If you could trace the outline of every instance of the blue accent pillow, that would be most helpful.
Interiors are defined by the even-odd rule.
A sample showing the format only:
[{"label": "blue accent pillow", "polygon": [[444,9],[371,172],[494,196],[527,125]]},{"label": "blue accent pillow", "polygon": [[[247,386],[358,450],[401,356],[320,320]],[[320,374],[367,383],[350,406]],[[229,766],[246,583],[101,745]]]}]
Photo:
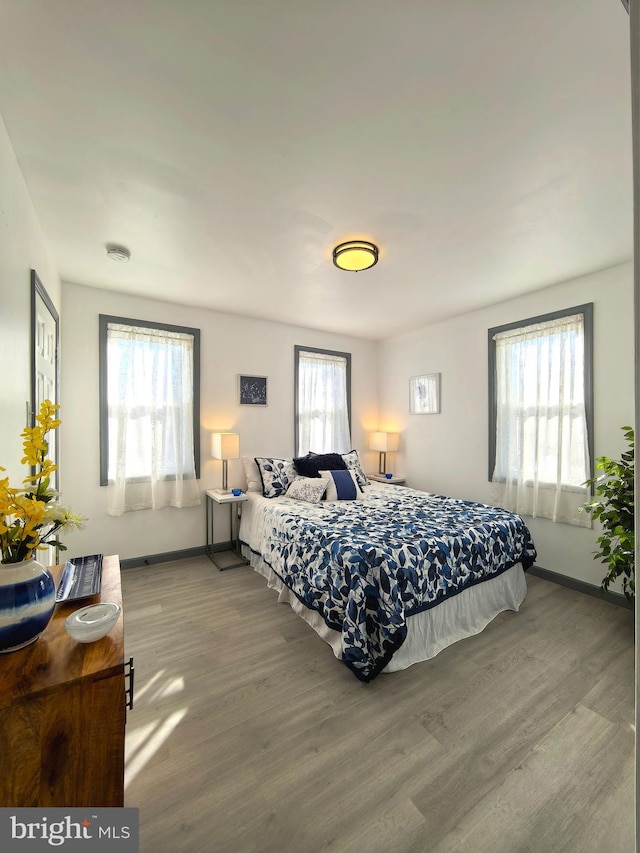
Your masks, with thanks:
[{"label": "blue accent pillow", "polygon": [[260,457],[255,457],[262,482],[262,487],[263,495],[268,498],[280,497],[285,494],[290,485],[297,478],[292,459],[280,459]]},{"label": "blue accent pillow", "polygon": [[353,470],[356,476],[358,484],[362,487],[368,484],[368,480],[362,468],[359,458],[357,450],[353,449],[348,454],[342,454],[342,458],[346,464],[347,468]]},{"label": "blue accent pillow", "polygon": [[320,476],[319,470],[346,470],[347,466],[341,455],[337,453],[316,454],[310,451],[306,456],[294,458],[293,462],[297,472],[300,476],[316,478]]},{"label": "blue accent pillow", "polygon": [[354,472],[349,470],[320,471],[321,477],[329,479],[325,497],[329,501],[346,501],[363,500],[362,490],[358,483]]}]

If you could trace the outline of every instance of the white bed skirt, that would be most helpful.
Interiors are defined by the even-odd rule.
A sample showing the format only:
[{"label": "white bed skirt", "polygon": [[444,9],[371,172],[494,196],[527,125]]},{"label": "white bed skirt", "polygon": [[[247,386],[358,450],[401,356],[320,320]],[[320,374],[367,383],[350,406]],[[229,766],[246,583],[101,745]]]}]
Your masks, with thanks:
[{"label": "white bed skirt", "polygon": [[[518,611],[526,596],[527,589],[525,575],[521,564],[517,564],[497,577],[483,582],[465,590],[430,609],[407,618],[407,637],[383,672],[391,672],[404,669],[415,663],[433,658],[446,647],[462,639],[478,634],[500,613],[506,610]],[[330,645],[336,658],[342,659],[342,639],[340,633],[328,627],[319,613],[304,606],[261,557],[244,545],[241,550],[254,569],[266,578],[268,586],[278,592],[278,600],[289,604],[296,614],[306,621],[323,640]]]}]

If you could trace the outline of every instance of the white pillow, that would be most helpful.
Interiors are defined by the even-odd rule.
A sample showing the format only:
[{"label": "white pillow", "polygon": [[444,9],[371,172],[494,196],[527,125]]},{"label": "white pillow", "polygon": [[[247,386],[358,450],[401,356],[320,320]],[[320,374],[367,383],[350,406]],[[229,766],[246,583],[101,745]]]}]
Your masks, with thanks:
[{"label": "white pillow", "polygon": [[329,479],[326,491],[326,500],[330,501],[355,500],[364,500],[364,494],[358,482],[355,471],[351,469],[345,470],[319,471],[320,477]]},{"label": "white pillow", "polygon": [[320,501],[330,481],[325,478],[315,478],[299,477],[287,488],[286,497],[313,503],[316,503]]},{"label": "white pillow", "polygon": [[254,458],[243,456],[242,461],[245,472],[247,483],[247,491],[256,492],[262,493],[262,482],[258,466]]}]

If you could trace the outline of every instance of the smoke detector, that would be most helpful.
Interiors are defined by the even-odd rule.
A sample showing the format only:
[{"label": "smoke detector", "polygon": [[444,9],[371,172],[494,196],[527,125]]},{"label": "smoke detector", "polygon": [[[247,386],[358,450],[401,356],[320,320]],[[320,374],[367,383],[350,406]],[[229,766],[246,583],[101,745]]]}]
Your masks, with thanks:
[{"label": "smoke detector", "polygon": [[108,257],[115,261],[124,263],[129,262],[132,253],[125,247],[114,244],[108,244],[106,250]]}]

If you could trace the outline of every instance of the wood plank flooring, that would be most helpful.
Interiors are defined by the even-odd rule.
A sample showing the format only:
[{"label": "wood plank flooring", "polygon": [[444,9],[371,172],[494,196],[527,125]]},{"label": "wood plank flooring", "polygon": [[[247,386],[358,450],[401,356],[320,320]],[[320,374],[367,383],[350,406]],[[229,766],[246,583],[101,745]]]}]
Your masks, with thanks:
[{"label": "wood plank flooring", "polygon": [[126,651],[136,659],[136,703],[128,714],[125,805],[140,807],[141,853],[432,853],[631,853],[634,849],[634,645],[632,612],[535,577],[528,577],[529,592],[520,613],[502,613],[482,634],[453,645],[434,659],[364,685],[333,657],[332,652],[248,566],[220,573],[206,557],[123,571]]}]

